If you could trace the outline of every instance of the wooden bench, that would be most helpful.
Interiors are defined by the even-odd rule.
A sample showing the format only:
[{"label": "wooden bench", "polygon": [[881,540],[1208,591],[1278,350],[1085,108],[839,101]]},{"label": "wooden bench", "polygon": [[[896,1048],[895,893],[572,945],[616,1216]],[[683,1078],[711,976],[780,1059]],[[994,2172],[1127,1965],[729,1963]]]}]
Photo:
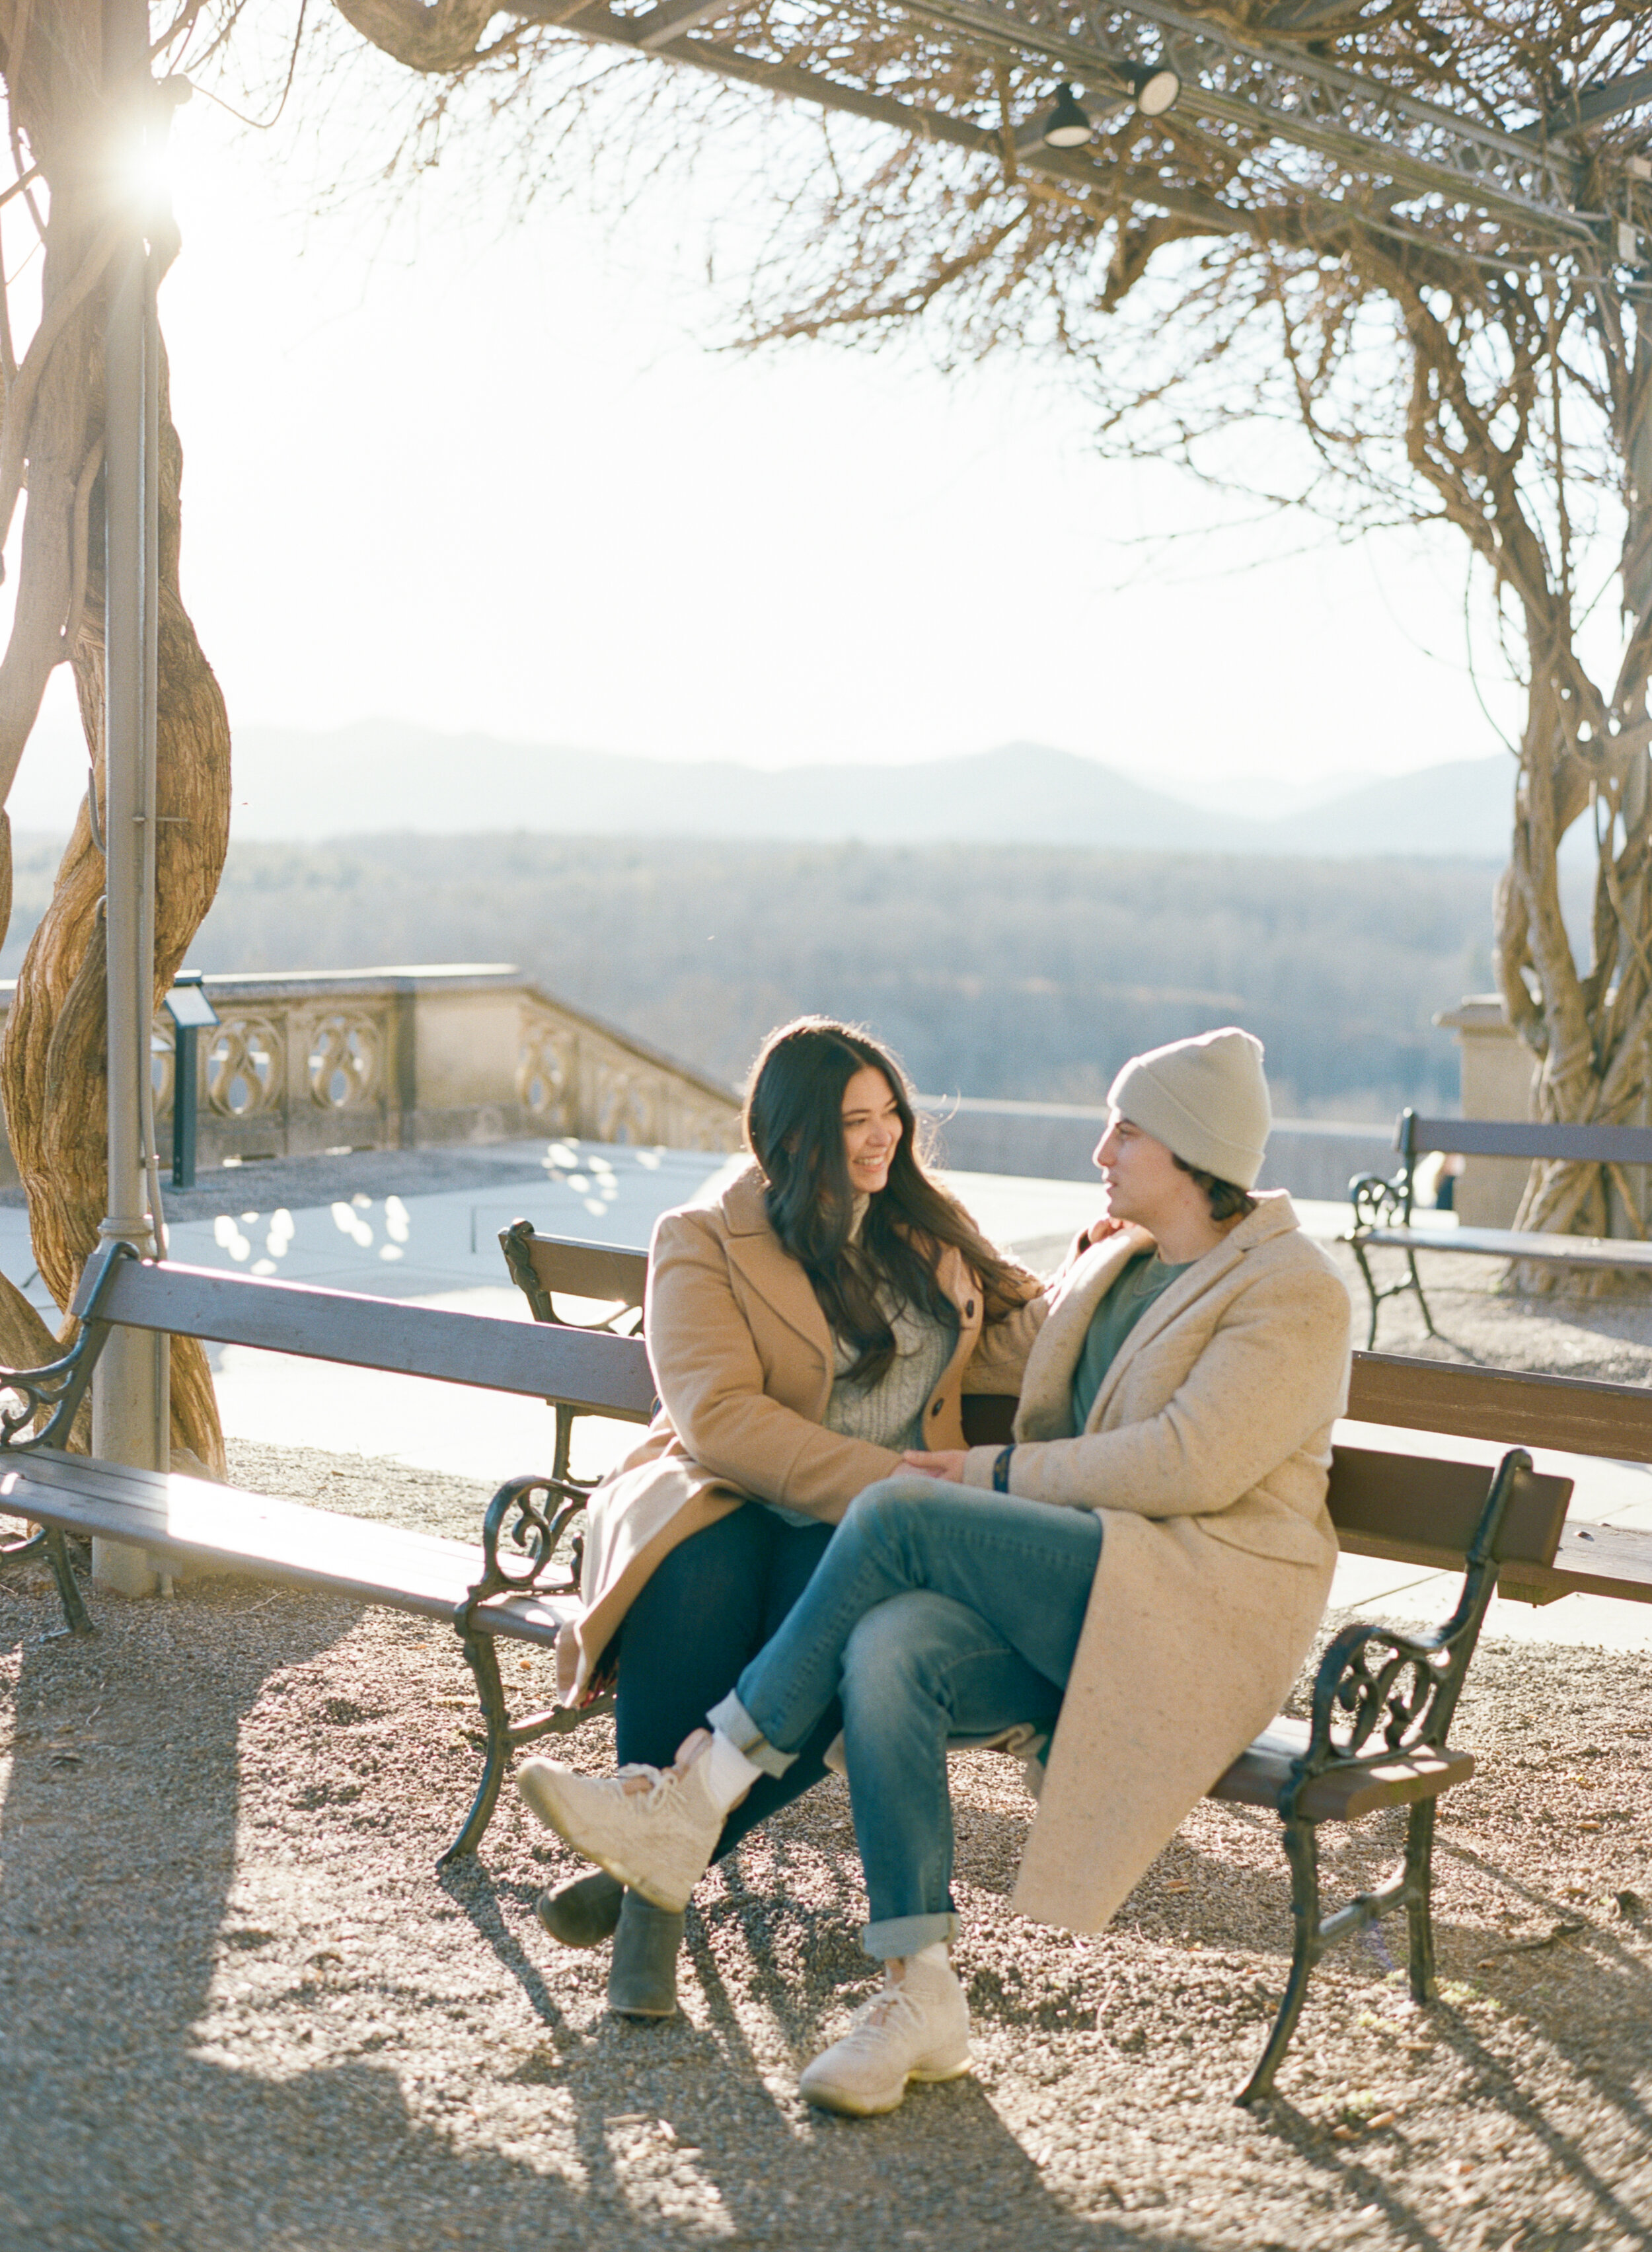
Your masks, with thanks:
[{"label": "wooden bench", "polygon": [[[1598,1592],[1652,1593],[1640,1582],[1607,1590],[1585,1569],[1554,1569],[1572,1484],[1566,1477],[1536,1475],[1526,1453],[1507,1451],[1499,1468],[1356,1446],[1336,1447],[1327,1505],[1347,1551],[1466,1573],[1456,1609],[1437,1631],[1412,1634],[1368,1623],[1349,1624],[1334,1637],[1317,1668],[1308,1719],[1279,1718],[1213,1785],[1210,1797],[1275,1809],[1292,1878],[1293,1968],[1273,2031],[1239,2100],[1249,2103],[1267,2096],[1296,2024],[1313,1967],[1328,1948],[1402,1908],[1407,1914],[1412,1992],[1421,2002],[1435,1993],[1430,1900],[1435,1813],[1440,1797],[1474,1774],[1474,1755],[1448,1746],[1451,1720],[1499,1573],[1508,1574],[1510,1589],[1540,1602],[1586,1584]],[[521,1220],[501,1236],[509,1265],[542,1320],[535,1289],[641,1304],[647,1255],[538,1236]],[[1321,1826],[1400,1806],[1409,1808],[1402,1867],[1389,1883],[1326,1914],[1320,1904],[1317,1836]],[[1383,1361],[1371,1381],[1358,1373],[1371,1357],[1356,1355],[1356,1411],[1372,1421],[1400,1421],[1399,1408],[1416,1408],[1415,1428],[1454,1431],[1461,1412],[1461,1387],[1435,1385],[1439,1364]],[[965,1398],[965,1435],[975,1444],[1006,1440],[1016,1401],[999,1394]],[[1024,1727],[995,1747],[1037,1758],[1042,1745]],[[1564,1386],[1573,1428],[1581,1426],[1577,1391],[1628,1388]],[[1634,1395],[1646,1408],[1646,1435],[1652,1442],[1652,1395]],[[1480,1421],[1495,1421],[1495,1402],[1479,1401]],[[1396,1370],[1417,1371],[1419,1385],[1408,1390]],[[1527,1401],[1523,1422],[1541,1419]]]},{"label": "wooden bench", "polygon": [[[1379,1306],[1389,1296],[1415,1295],[1429,1335],[1436,1335],[1415,1261],[1419,1250],[1533,1261],[1560,1265],[1652,1271],[1652,1241],[1476,1227],[1420,1228],[1413,1225],[1417,1162],[1433,1152],[1599,1165],[1613,1177],[1629,1211],[1637,1204],[1622,1176],[1623,1166],[1652,1164],[1652,1129],[1421,1117],[1409,1108],[1400,1114],[1394,1140],[1401,1162],[1394,1176],[1359,1175],[1349,1183],[1355,1224],[1344,1240],[1354,1251],[1371,1300],[1368,1347],[1375,1346]],[[1367,1255],[1372,1248],[1392,1248],[1405,1255],[1399,1280],[1378,1288]]]},{"label": "wooden bench", "polygon": [[1,1550],[9,1561],[39,1553],[52,1565],[70,1631],[92,1631],[65,1545],[66,1533],[104,1538],[143,1549],[157,1562],[226,1569],[330,1591],[451,1623],[458,1630],[475,1680],[488,1736],[483,1771],[471,1810],[442,1862],[475,1850],[490,1818],[514,1749],[578,1724],[587,1714],[557,1708],[512,1723],[504,1701],[495,1644],[500,1636],[546,1645],[577,1609],[578,1546],[571,1574],[552,1579],[552,1559],[585,1506],[585,1489],[557,1477],[518,1477],[502,1486],[486,1508],[479,1547],[385,1526],[200,1479],[136,1470],[61,1451],[111,1325],[122,1324],[560,1401],[576,1411],[647,1421],[655,1394],[643,1347],[633,1340],[440,1310],[138,1258],[117,1244],[89,1261],[72,1310],[83,1324],[74,1348],[45,1369],[0,1373],[16,1402],[0,1412],[0,1511],[41,1528]]}]

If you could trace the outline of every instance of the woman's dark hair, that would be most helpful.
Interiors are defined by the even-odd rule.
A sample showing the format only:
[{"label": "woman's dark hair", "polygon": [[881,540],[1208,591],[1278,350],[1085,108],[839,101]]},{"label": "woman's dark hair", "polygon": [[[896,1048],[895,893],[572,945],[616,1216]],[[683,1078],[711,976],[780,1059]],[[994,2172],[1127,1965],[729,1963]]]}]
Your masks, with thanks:
[{"label": "woman's dark hair", "polygon": [[1239,1216],[1247,1216],[1257,1208],[1256,1199],[1246,1189],[1193,1166],[1172,1152],[1173,1162],[1177,1169],[1189,1175],[1205,1194],[1212,1221],[1218,1224]]},{"label": "woman's dark hair", "polygon": [[[925,1171],[909,1093],[899,1063],[860,1029],[821,1018],[805,1018],[771,1032],[753,1068],[743,1115],[747,1143],[766,1177],[767,1215],[784,1248],[804,1267],[830,1329],[856,1349],[850,1380],[876,1382],[891,1366],[896,1347],[891,1324],[878,1304],[878,1286],[887,1284],[899,1303],[945,1320],[954,1313],[934,1276],[938,1255],[944,1246],[957,1249],[979,1280],[986,1319],[999,1321],[1038,1290],[1034,1279],[989,1244],[958,1202]],[[902,1127],[885,1188],[871,1198],[857,1241],[850,1242],[855,1197],[845,1156],[842,1109],[844,1090],[857,1074],[870,1067],[886,1080]]]}]

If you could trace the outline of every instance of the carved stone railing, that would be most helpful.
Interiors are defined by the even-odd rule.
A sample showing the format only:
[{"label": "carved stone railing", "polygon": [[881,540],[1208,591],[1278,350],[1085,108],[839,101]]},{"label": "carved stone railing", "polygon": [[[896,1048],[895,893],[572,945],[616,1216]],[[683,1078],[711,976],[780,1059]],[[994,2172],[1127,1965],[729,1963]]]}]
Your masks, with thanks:
[{"label": "carved stone railing", "polygon": [[[725,1151],[739,1146],[739,1103],[732,1091],[670,1057],[573,1008],[507,965],[458,965],[287,976],[207,975],[204,985],[221,1025],[198,1036],[198,1163],[205,1170],[228,1157],[250,1158],[553,1136]],[[163,1164],[170,1147],[175,1058],[171,1020],[163,1011],[151,1031],[157,1133]],[[12,987],[0,984],[0,1018],[10,1009]],[[8,1150],[0,1150],[3,1178],[16,1178]]]}]

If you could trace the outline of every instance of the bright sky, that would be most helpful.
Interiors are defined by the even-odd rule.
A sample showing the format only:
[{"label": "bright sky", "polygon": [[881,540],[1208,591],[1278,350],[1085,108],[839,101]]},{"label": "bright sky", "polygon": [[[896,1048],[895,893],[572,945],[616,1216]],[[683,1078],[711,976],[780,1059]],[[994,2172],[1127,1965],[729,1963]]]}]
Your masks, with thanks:
[{"label": "bright sky", "polygon": [[[728,309],[704,281],[714,183],[698,212],[661,192],[615,225],[552,199],[512,225],[507,186],[478,199],[473,170],[437,178],[389,233],[370,201],[328,219],[297,218],[309,174],[287,136],[246,135],[202,98],[177,115],[174,183],[185,246],[161,301],[185,459],[184,594],[237,720],[323,727],[379,713],[525,740],[762,763],[920,759],[1033,738],[1183,788],[1235,773],[1318,787],[1496,750],[1462,663],[1462,566],[1452,544],[1431,554],[1398,536],[1339,550],[1304,526],[1308,553],[1274,560],[1295,536],[1259,532],[1246,568],[1193,542],[1151,566],[1130,541],[1166,522],[1203,523],[1212,504],[1166,473],[1100,463],[1072,379],[1024,360],[946,378],[913,351],[874,356],[809,345],[746,358],[715,351]],[[56,819],[82,787],[66,694],[55,692],[44,739],[31,749],[12,804],[21,827]]]}]

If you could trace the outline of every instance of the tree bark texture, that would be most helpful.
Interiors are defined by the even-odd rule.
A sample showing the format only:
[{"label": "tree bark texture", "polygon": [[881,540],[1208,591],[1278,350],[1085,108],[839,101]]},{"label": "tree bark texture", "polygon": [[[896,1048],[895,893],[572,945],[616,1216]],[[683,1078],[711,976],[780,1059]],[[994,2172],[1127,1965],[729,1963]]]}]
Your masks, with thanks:
[{"label": "tree bark texture", "polygon": [[[1517,585],[1530,663],[1510,865],[1497,886],[1494,963],[1508,1018],[1534,1058],[1532,1114],[1543,1121],[1607,1124],[1644,1123],[1652,1075],[1652,888],[1648,880],[1652,829],[1647,697],[1652,670],[1652,356],[1639,334],[1626,335],[1620,308],[1605,307],[1598,327],[1624,479],[1625,527],[1620,568],[1623,637],[1616,677],[1608,689],[1590,679],[1579,658],[1569,586],[1524,573]],[[1647,1192],[1617,1167],[1541,1163],[1533,1166],[1515,1225],[1537,1232],[1646,1235]],[[1558,854],[1568,829],[1592,821],[1597,860],[1586,968],[1564,923]],[[1522,1288],[1595,1294],[1637,1286],[1607,1272],[1582,1276],[1537,1266],[1517,1269]]]},{"label": "tree bark texture", "polygon": [[[102,89],[101,5],[80,0],[24,3],[0,52],[21,159],[37,165],[47,189],[40,324],[14,375],[9,337],[3,347],[9,378],[0,435],[0,536],[28,486],[16,621],[0,670],[0,794],[9,789],[53,666],[73,664],[98,805],[103,805],[103,338],[108,265],[116,238],[101,170],[108,121]],[[58,874],[52,900],[27,950],[0,1055],[0,1080],[10,1143],[28,1197],[35,1257],[52,1296],[66,1309],[107,1208],[105,959],[102,930],[103,858],[84,803]],[[162,414],[158,700],[156,1005],[171,981],[214,895],[227,848],[231,742],[224,699],[179,597],[181,449],[163,402]],[[204,1347],[175,1338],[171,1352],[173,1445],[221,1474],[223,1441]],[[14,1366],[45,1359],[50,1334],[10,1284],[0,1294],[0,1355]]]}]

